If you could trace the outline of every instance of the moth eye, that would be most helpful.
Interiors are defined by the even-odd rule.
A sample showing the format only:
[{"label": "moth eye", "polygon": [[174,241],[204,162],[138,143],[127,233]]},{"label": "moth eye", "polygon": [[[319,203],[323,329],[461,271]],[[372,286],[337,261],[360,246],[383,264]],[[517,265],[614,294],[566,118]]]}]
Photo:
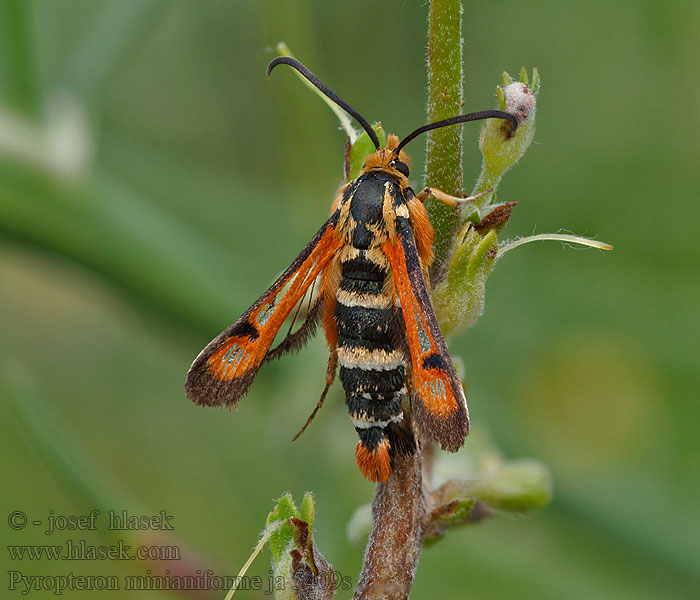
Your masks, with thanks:
[{"label": "moth eye", "polygon": [[409,176],[409,169],[407,164],[401,161],[397,160],[393,161],[392,160],[391,166],[397,170],[402,174],[407,177]]}]

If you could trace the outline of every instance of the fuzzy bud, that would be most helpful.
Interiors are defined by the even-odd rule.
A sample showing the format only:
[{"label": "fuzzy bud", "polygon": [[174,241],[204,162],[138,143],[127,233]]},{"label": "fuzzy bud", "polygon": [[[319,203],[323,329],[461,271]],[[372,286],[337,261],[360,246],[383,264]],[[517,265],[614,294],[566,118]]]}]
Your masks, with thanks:
[{"label": "fuzzy bud", "polygon": [[520,82],[512,82],[503,89],[503,93],[505,101],[504,111],[517,117],[519,126],[523,126],[525,122],[535,109],[536,101],[535,96],[528,86]]},{"label": "fuzzy bud", "polygon": [[[519,83],[515,81],[505,72],[503,87],[497,88],[500,109],[512,114],[518,119],[519,127],[513,135],[510,124],[500,120],[492,119],[486,121],[481,131],[479,143],[483,158],[481,173],[473,192],[475,194],[491,189],[496,189],[504,173],[522,157],[534,139],[535,129],[536,97],[539,90],[539,76],[537,70],[533,69],[532,81],[528,81],[527,74],[522,69]],[[482,215],[490,209],[494,194],[489,194],[475,203]]]}]

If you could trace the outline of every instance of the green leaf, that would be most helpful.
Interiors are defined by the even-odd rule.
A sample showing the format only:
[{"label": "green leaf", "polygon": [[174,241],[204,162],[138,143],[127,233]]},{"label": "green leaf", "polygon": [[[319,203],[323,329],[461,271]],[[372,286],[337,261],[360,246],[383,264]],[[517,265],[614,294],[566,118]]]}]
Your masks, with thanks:
[{"label": "green leaf", "polygon": [[292,497],[291,493],[285,493],[278,501],[276,505],[269,514],[266,521],[266,526],[269,527],[277,524],[278,521],[283,523],[270,537],[269,543],[274,563],[278,563],[284,560],[289,548],[294,542],[294,536],[295,530],[293,526],[286,521],[294,517],[299,518],[299,513]]},{"label": "green leaf", "polygon": [[548,469],[538,461],[523,459],[504,464],[491,473],[486,474],[470,483],[472,496],[497,510],[511,513],[526,514],[540,509],[548,504],[552,497],[552,489],[551,476]]},{"label": "green leaf", "polygon": [[307,523],[308,523],[310,532],[312,527],[315,511],[314,498],[312,492],[307,492],[304,496],[301,507],[300,514],[300,518]]},{"label": "green leaf", "polygon": [[[360,175],[364,162],[367,157],[375,152],[375,147],[367,132],[363,131],[352,145],[349,154],[349,164],[350,168],[349,175],[350,180],[356,179]],[[381,146],[386,147],[386,133],[379,121],[372,126],[378,137]]]},{"label": "green leaf", "polygon": [[455,499],[448,503],[441,505],[434,510],[431,516],[433,522],[444,524],[453,524],[462,522],[466,520],[476,501],[473,497],[462,497],[464,498]]},{"label": "green leaf", "polygon": [[494,228],[483,235],[470,226],[465,226],[466,231],[463,241],[459,243],[452,257],[446,279],[433,291],[433,302],[441,329],[445,335],[461,331],[469,327],[476,321],[483,311],[486,281],[492,269],[498,250],[498,236]]},{"label": "green leaf", "polygon": [[274,595],[277,600],[293,600],[297,598],[308,598],[329,599],[333,594],[334,587],[328,584],[335,580],[332,567],[314,545],[312,527],[315,510],[313,495],[307,492],[304,496],[299,513],[290,493],[283,495],[268,516],[266,526],[265,535],[269,535],[269,543],[272,555],[272,571],[275,583]]},{"label": "green leaf", "polygon": [[[306,86],[323,100],[323,101],[337,117],[341,126],[345,131],[352,144],[356,141],[358,134],[352,123],[352,119],[348,113],[322,92],[299,72],[295,71],[296,74],[303,83]],[[276,48],[280,55],[295,58],[288,46],[283,42],[279,42]]]},{"label": "green leaf", "polygon": [[526,70],[524,66],[522,66],[520,72],[520,82],[526,85],[528,85],[529,81],[528,80],[528,75]]}]

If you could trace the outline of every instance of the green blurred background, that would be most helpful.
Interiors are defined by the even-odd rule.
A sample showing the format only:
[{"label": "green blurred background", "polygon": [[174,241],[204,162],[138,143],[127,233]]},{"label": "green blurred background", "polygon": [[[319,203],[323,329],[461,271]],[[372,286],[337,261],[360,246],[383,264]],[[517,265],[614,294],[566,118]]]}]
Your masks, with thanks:
[{"label": "green blurred background", "polygon": [[[426,2],[405,2],[85,0],[0,1],[0,289],[3,537],[7,544],[56,543],[69,539],[106,543],[101,531],[44,535],[36,526],[12,532],[4,521],[13,509],[45,522],[46,514],[84,514],[99,506],[174,515],[175,535],[187,559],[234,574],[247,558],[276,496],[313,490],[317,501],[316,538],[322,552],[340,573],[356,578],[363,555],[345,539],[345,525],[356,506],[370,501],[374,487],[360,477],[352,457],[355,442],[338,385],[310,429],[292,446],[289,440],[306,418],[322,387],[327,352],[320,337],[298,356],[265,367],[236,413],[193,407],[181,389],[188,365],[204,344],[240,314],[293,258],[321,224],[342,175],[344,137],[330,112],[290,74],[280,70],[268,82],[263,71],[280,40],[365,116],[402,135],[425,122]],[[485,315],[451,346],[465,359],[474,434],[489,435],[507,457],[535,457],[551,467],[556,492],[551,507],[529,518],[499,518],[454,533],[422,554],[413,594],[415,598],[552,598],[643,599],[695,597],[700,586],[699,443],[700,330],[697,222],[700,218],[698,75],[700,3],[689,1],[630,0],[618,2],[465,2],[465,111],[493,107],[501,71],[536,65],[542,76],[536,143],[501,185],[500,200],[518,202],[505,237],[564,230],[611,242],[615,251],[575,250],[551,242],[526,246],[504,257],[489,281]],[[146,566],[100,561],[72,563],[8,560],[6,569],[35,575],[139,573]],[[465,187],[478,175],[477,125],[465,128]],[[169,593],[65,592],[66,597],[167,598]],[[420,185],[423,140],[412,143],[416,187]],[[254,565],[251,573],[267,577],[266,557]]]}]

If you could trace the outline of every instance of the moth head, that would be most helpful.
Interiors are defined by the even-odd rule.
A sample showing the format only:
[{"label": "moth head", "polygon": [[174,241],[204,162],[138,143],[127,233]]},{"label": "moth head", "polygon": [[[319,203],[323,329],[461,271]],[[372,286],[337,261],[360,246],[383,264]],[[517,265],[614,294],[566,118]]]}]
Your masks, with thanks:
[{"label": "moth head", "polygon": [[406,153],[401,150],[397,151],[400,141],[397,135],[388,135],[387,150],[391,151],[391,155],[388,167],[396,171],[407,178],[410,172],[410,159]]},{"label": "moth head", "polygon": [[410,157],[403,151],[396,152],[399,142],[398,136],[389,134],[386,148],[380,148],[366,158],[363,167],[363,171],[367,171],[373,169],[380,169],[393,175],[401,181],[407,180],[410,172]]}]

